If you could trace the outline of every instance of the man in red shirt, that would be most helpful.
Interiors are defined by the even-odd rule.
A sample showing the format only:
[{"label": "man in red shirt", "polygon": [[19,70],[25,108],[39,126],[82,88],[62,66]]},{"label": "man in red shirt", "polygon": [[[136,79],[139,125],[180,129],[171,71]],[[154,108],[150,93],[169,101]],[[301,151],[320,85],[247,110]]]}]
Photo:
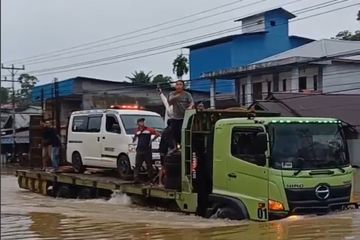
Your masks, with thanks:
[{"label": "man in red shirt", "polygon": [[[147,127],[145,124],[145,118],[141,118],[137,120],[138,129],[137,127],[133,140],[133,142],[135,142],[137,138],[138,140],[136,151],[136,159],[134,173],[134,180],[137,184],[138,183],[140,182],[139,177],[139,172],[142,165],[145,160],[145,162],[147,167],[148,177],[150,181],[153,179],[152,155],[152,141],[153,141],[159,137],[160,135],[155,129]],[[152,140],[151,137],[154,135],[155,136]]]}]

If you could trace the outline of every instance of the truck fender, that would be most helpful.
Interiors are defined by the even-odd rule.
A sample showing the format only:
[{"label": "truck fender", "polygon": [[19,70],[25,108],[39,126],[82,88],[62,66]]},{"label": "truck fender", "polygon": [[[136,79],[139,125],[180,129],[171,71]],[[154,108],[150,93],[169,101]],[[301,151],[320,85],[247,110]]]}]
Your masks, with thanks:
[{"label": "truck fender", "polygon": [[216,194],[210,194],[209,197],[209,202],[215,204],[215,208],[217,207],[224,206],[229,207],[232,209],[233,209],[238,212],[241,212],[243,218],[245,219],[249,219],[249,215],[246,207],[244,203],[240,200],[236,198],[222,195]]}]

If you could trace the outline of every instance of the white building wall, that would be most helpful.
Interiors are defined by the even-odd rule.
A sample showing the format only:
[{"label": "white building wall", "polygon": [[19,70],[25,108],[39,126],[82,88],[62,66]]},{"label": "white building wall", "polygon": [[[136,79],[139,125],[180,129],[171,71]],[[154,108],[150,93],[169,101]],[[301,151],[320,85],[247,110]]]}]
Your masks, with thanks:
[{"label": "white building wall", "polygon": [[[324,66],[323,71],[323,91],[324,93],[351,94],[360,94],[360,64],[341,63],[333,62],[333,64]],[[355,90],[349,90],[353,88]]]},{"label": "white building wall", "polygon": [[280,72],[279,75],[279,92],[284,92],[283,89],[283,80],[286,80],[286,87],[285,92],[290,92],[291,86],[291,80],[292,74],[291,76],[291,71],[288,71],[284,72]]},{"label": "white building wall", "polygon": [[[319,67],[315,67],[309,66],[311,67],[300,68],[299,71],[299,77],[306,77],[307,79],[307,90],[314,90],[314,76],[316,75],[319,80],[318,73],[319,75]],[[299,92],[299,90],[296,91]]]}]

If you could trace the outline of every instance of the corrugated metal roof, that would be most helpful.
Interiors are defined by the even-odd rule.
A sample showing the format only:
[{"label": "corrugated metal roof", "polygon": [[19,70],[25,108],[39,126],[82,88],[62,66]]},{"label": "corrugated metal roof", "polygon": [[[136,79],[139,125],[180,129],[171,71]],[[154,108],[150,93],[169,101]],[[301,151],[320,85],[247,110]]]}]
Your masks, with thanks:
[{"label": "corrugated metal roof", "polygon": [[183,47],[186,48],[188,48],[192,50],[206,47],[219,44],[224,43],[231,41],[235,38],[247,36],[252,35],[261,35],[267,33],[267,31],[259,31],[257,32],[252,32],[240,34],[231,35],[207,41],[194,44],[187,46]]},{"label": "corrugated metal roof", "polygon": [[[315,41],[287,51],[272,56],[253,63],[254,64],[280,60],[294,57],[317,58],[329,57],[339,55],[353,51],[360,51],[360,41],[351,41],[328,39],[323,39],[321,40]],[[352,59],[349,56],[348,59]]]},{"label": "corrugated metal roof", "polygon": [[279,7],[281,8],[277,8],[271,9],[257,13],[249,15],[245,17],[240,18],[236,20],[235,21],[235,22],[240,21],[253,17],[261,15],[264,15],[266,13],[273,12],[277,12],[285,16],[289,19],[295,18],[297,16],[292,13],[288,11],[283,8]]},{"label": "corrugated metal roof", "polygon": [[274,93],[269,99],[269,101],[264,102],[254,103],[265,107],[267,111],[276,112],[280,112],[286,116],[291,113],[283,108],[285,106],[292,110],[295,115],[307,117],[331,117],[340,119],[349,124],[356,126],[360,126],[360,95],[356,94],[313,94],[291,93]]}]

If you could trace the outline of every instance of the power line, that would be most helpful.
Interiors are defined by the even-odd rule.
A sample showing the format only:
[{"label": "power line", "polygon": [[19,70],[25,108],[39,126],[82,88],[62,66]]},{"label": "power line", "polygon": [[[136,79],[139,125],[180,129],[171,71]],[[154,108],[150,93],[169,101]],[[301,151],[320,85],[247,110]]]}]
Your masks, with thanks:
[{"label": "power line", "polygon": [[[254,5],[265,0],[261,0],[254,3],[248,4],[229,10],[223,11],[214,15],[208,16],[203,17],[180,24],[176,25],[172,25],[168,27],[134,36],[124,39],[120,39],[106,44],[102,44],[89,47],[82,49],[75,50],[70,52],[64,52],[54,55],[24,62],[30,65],[44,63],[65,59],[83,56],[117,49],[125,47],[134,46],[142,43],[146,43],[157,40],[172,36],[179,35],[193,31],[221,24],[226,22],[233,21],[237,19],[242,18],[249,15],[249,14],[240,17],[228,19],[213,23],[204,25],[179,32],[172,33],[152,38],[130,43],[108,48],[92,51],[85,53],[77,54],[69,56],[61,57],[56,57],[59,56],[66,55],[70,53],[75,52],[86,50],[101,46],[119,42],[119,41],[132,39],[143,36],[148,35],[159,32],[163,30],[170,29],[191,23],[194,21],[197,21],[232,11]],[[321,6],[326,7],[348,1],[350,0],[344,0],[340,1],[336,0],[332,0],[322,3],[318,4],[295,11],[294,10],[294,14],[304,12],[304,10],[311,11],[318,9]],[[284,4],[279,4],[277,7],[288,5],[296,3],[303,0],[295,0]],[[252,23],[254,24],[242,25],[242,29],[243,28],[249,27],[258,25],[256,23]],[[47,59],[53,59],[51,60],[45,60]]]},{"label": "power line", "polygon": [[62,52],[91,45],[110,40],[129,35],[147,30],[161,26],[167,25],[167,24],[176,22],[186,19],[184,18],[189,18],[209,12],[233,5],[243,1],[245,0],[238,0],[232,2],[221,5],[216,7],[201,11],[191,14],[170,20],[157,24],[145,27],[132,31],[125,33],[112,36],[94,41],[89,42],[73,46],[74,47],[65,48],[53,51],[46,53],[36,55],[24,58],[16,59],[9,62],[18,62],[24,60],[30,59],[45,55]]},{"label": "power line", "polygon": [[[225,29],[225,30],[189,39],[181,40],[183,41],[174,42],[164,45],[160,45],[152,48],[144,49],[138,51],[126,53],[124,54],[107,57],[84,62],[80,62],[73,64],[65,65],[52,68],[35,70],[30,73],[46,72],[46,75],[50,74],[63,72],[62,71],[50,72],[53,70],[58,70],[77,67],[78,66],[87,65],[99,62],[109,61],[113,59],[126,57],[131,55],[144,53],[159,50],[163,48],[167,48],[176,45],[182,44],[191,41],[193,41],[200,38],[201,39],[209,37],[218,34],[234,31],[240,28],[235,26],[235,28]],[[319,13],[308,16],[302,18],[296,19],[291,22],[303,20],[312,17],[317,16],[336,11],[354,6],[359,5],[359,3],[338,8]],[[116,61],[88,66],[84,68],[86,68],[107,65],[125,61],[123,60],[121,61]],[[160,51],[162,52],[131,58],[125,60],[131,60],[144,57],[151,56],[158,54],[164,53],[164,51]],[[83,69],[82,67],[74,69],[64,71],[64,72],[68,71]],[[176,49],[166,51],[165,52],[178,50]],[[40,75],[45,75],[44,73]]]}]

